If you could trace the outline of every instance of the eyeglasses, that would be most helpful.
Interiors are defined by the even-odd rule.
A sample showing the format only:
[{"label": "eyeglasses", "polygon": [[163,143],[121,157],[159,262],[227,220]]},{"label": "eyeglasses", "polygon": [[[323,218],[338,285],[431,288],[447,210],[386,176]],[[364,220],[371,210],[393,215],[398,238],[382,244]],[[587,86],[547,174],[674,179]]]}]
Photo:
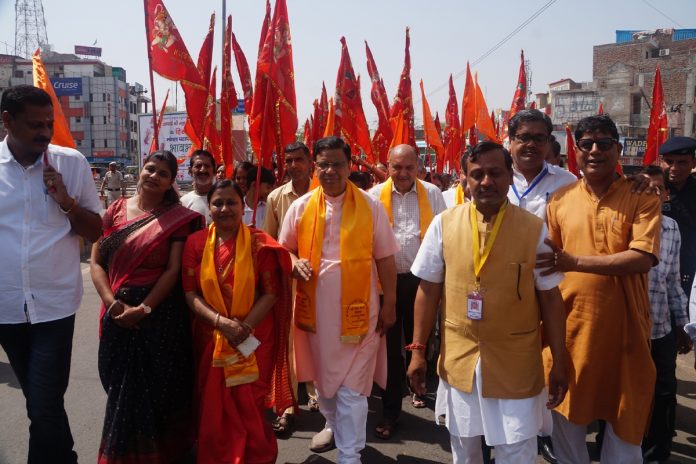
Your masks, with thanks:
[{"label": "eyeglasses", "polygon": [[343,168],[347,165],[347,161],[331,163],[332,162],[325,162],[321,161],[323,162],[316,162],[315,165],[317,169],[322,171],[326,171],[332,168],[336,170]]},{"label": "eyeglasses", "polygon": [[577,141],[576,145],[583,151],[588,152],[592,150],[595,143],[600,151],[608,151],[613,145],[616,141],[611,138],[595,139],[581,139]]},{"label": "eyeglasses", "polygon": [[540,145],[547,143],[549,141],[549,137],[544,134],[519,134],[514,137],[518,142],[525,144],[530,142],[534,142],[535,144]]}]

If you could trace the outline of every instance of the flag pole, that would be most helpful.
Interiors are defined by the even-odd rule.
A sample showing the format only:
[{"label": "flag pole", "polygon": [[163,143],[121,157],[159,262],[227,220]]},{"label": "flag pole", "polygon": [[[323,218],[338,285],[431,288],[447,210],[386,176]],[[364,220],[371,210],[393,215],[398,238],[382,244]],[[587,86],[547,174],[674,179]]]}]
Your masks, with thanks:
[{"label": "flag pole", "polygon": [[143,0],[144,11],[145,27],[148,62],[152,101],[152,106],[154,131],[153,142],[158,149],[159,147],[159,129],[157,126],[157,116],[155,92],[153,71],[152,68],[152,54],[149,40],[151,39],[148,34],[150,19],[147,6],[147,0]]}]

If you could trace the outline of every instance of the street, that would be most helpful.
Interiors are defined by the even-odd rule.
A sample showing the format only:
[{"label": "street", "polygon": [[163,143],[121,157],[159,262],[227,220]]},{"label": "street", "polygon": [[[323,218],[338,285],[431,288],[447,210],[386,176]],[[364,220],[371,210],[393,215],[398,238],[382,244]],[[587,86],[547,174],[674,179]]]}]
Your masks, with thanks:
[{"label": "street", "polygon": [[[66,406],[80,462],[86,463],[95,462],[99,444],[106,396],[99,381],[97,370],[97,352],[98,342],[97,327],[99,300],[90,278],[88,264],[83,262],[82,266],[85,294],[82,306],[77,314],[74,341],[70,384],[66,396]],[[450,463],[449,440],[446,428],[434,425],[432,408],[434,403],[432,396],[426,409],[413,409],[408,397],[404,398],[404,407],[399,427],[393,440],[383,441],[373,436],[373,430],[378,418],[376,411],[381,409],[379,398],[370,398],[370,411],[367,428],[367,446],[363,454],[363,462],[367,464],[376,463]],[[22,393],[4,352],[0,351],[0,464],[18,464],[26,462],[28,426]],[[672,458],[669,463],[696,464],[696,373],[693,368],[693,354],[679,357],[678,368],[679,388],[677,414],[677,431]],[[308,412],[304,406],[304,411],[297,419],[295,432],[291,439],[279,439],[279,463],[336,463],[337,454],[336,450],[317,456],[309,451],[310,438],[323,427],[321,414]],[[588,435],[588,441],[593,440],[593,435]]]}]

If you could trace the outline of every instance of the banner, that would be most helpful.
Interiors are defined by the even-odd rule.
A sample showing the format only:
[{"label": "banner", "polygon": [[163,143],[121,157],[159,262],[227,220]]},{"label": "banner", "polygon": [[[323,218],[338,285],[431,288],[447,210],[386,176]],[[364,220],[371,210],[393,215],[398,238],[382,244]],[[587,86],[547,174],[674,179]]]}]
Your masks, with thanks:
[{"label": "banner", "polygon": [[83,91],[82,86],[82,77],[76,78],[54,78],[50,80],[53,86],[56,96],[71,96],[82,95]]},{"label": "banner", "polygon": [[[189,159],[187,155],[192,145],[192,143],[184,131],[187,116],[185,112],[165,113],[159,131],[159,150],[167,150],[173,153],[177,159],[178,165],[177,182],[190,182],[191,178],[188,172],[189,164]],[[142,169],[144,159],[147,158],[154,133],[154,122],[152,114],[138,114],[139,152],[138,163],[139,169]]]}]

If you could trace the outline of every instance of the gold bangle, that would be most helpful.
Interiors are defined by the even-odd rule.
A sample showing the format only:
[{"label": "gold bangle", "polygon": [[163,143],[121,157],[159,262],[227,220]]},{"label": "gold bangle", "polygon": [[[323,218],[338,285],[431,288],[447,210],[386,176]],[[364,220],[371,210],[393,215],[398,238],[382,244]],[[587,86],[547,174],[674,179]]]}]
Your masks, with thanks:
[{"label": "gold bangle", "polygon": [[58,205],[60,210],[62,213],[67,215],[68,214],[72,211],[77,203],[77,201],[73,198],[72,197],[72,202],[70,206],[67,210],[63,209],[63,208],[60,204]]}]

